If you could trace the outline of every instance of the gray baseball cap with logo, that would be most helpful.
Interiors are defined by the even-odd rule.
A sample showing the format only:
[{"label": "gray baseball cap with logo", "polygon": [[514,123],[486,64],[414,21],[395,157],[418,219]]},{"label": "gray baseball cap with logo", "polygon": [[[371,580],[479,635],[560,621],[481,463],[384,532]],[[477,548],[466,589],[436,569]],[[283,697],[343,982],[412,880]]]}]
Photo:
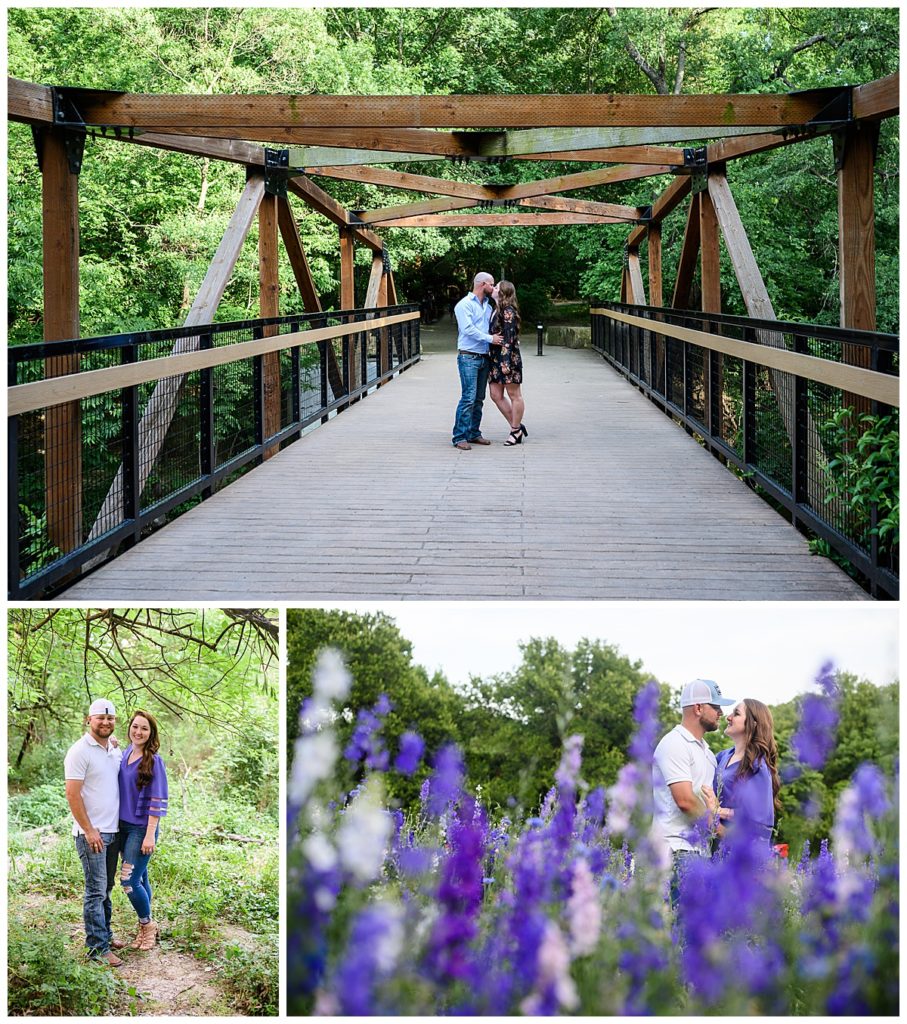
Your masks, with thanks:
[{"label": "gray baseball cap with logo", "polygon": [[685,685],[682,691],[680,704],[682,708],[698,704],[710,704],[722,706],[733,706],[737,701],[722,696],[716,681],[705,679],[695,679]]}]

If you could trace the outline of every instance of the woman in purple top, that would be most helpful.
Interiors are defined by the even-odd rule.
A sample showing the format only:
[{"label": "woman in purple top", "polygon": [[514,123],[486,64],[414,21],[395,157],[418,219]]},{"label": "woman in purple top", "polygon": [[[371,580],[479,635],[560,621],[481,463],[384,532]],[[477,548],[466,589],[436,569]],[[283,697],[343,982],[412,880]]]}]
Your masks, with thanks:
[{"label": "woman in purple top", "polygon": [[157,724],[153,716],[144,711],[135,711],[130,720],[128,730],[129,745],[123,754],[119,776],[120,811],[119,832],[122,861],[121,884],[138,916],[139,930],[131,949],[151,950],[157,940],[159,928],[152,918],[151,907],[152,892],[148,877],[147,866],[157,844],[159,819],[167,813],[168,788],[164,762],[157,753],[159,744]]},{"label": "woman in purple top", "polygon": [[759,701],[745,698],[730,710],[725,734],[735,745],[718,753],[713,798],[709,799],[710,809],[718,815],[718,836],[728,842],[736,838],[755,838],[770,844],[774,827],[776,811],[781,810],[778,795],[780,787],[777,769],[778,754],[773,732],[773,721],[770,709]]}]

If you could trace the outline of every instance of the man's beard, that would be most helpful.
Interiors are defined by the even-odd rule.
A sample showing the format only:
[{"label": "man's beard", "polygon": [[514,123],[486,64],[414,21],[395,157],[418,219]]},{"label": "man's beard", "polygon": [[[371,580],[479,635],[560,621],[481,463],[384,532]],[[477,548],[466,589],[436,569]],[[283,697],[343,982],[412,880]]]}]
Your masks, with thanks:
[{"label": "man's beard", "polygon": [[700,716],[700,722],[705,732],[717,731],[718,727],[718,722],[711,722],[707,720]]}]

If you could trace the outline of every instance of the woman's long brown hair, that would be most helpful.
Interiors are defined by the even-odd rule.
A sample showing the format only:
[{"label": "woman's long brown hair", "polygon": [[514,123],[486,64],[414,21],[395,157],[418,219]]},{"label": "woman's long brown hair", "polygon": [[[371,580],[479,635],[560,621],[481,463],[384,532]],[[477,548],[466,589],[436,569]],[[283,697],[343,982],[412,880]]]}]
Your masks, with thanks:
[{"label": "woman's long brown hair", "polygon": [[760,701],[746,697],[742,702],[746,709],[745,724],[745,746],[740,769],[750,775],[756,774],[756,764],[759,760],[764,761],[769,770],[771,778],[774,807],[776,814],[781,810],[781,804],[778,796],[780,784],[777,768],[778,752],[774,736],[773,718],[770,709]]},{"label": "woman's long brown hair", "polygon": [[144,748],[137,772],[137,785],[139,790],[150,784],[153,776],[154,756],[160,748],[157,723],[154,717],[146,711],[136,710],[131,716],[127,730],[127,738],[136,717],[142,717],[146,719],[150,728],[149,738]]},{"label": "woman's long brown hair", "polygon": [[516,333],[519,334],[521,321],[518,302],[516,297],[515,286],[510,282],[502,279],[498,284],[498,294],[496,316],[498,316],[498,324],[499,330],[502,325],[502,321],[500,315],[505,306],[509,306],[514,310]]}]

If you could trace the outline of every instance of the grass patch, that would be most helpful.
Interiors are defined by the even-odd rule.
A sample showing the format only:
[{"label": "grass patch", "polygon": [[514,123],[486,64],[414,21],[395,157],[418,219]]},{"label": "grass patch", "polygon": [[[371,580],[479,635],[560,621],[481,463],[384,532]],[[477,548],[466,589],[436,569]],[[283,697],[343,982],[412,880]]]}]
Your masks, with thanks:
[{"label": "grass patch", "polygon": [[[197,786],[190,789],[175,778],[171,784],[171,813],[162,821],[160,842],[149,866],[155,919],[161,924],[164,943],[214,965],[231,1014],[268,1015],[277,1013],[278,864],[278,821],[276,809],[226,802]],[[84,958],[81,903],[84,877],[70,831],[68,810],[49,821],[56,796],[49,785],[41,784],[35,790],[16,796],[10,805],[9,854],[9,1011],[11,1015],[82,1016],[135,1013],[133,997],[112,973]],[[112,891],[114,932],[130,937],[135,931],[135,914],[119,884]],[[246,951],[224,933],[232,926],[243,929],[254,943],[255,953]],[[21,821],[49,827],[38,845],[32,835],[23,835]],[[222,838],[228,832],[264,841],[260,843],[238,843]]]}]

